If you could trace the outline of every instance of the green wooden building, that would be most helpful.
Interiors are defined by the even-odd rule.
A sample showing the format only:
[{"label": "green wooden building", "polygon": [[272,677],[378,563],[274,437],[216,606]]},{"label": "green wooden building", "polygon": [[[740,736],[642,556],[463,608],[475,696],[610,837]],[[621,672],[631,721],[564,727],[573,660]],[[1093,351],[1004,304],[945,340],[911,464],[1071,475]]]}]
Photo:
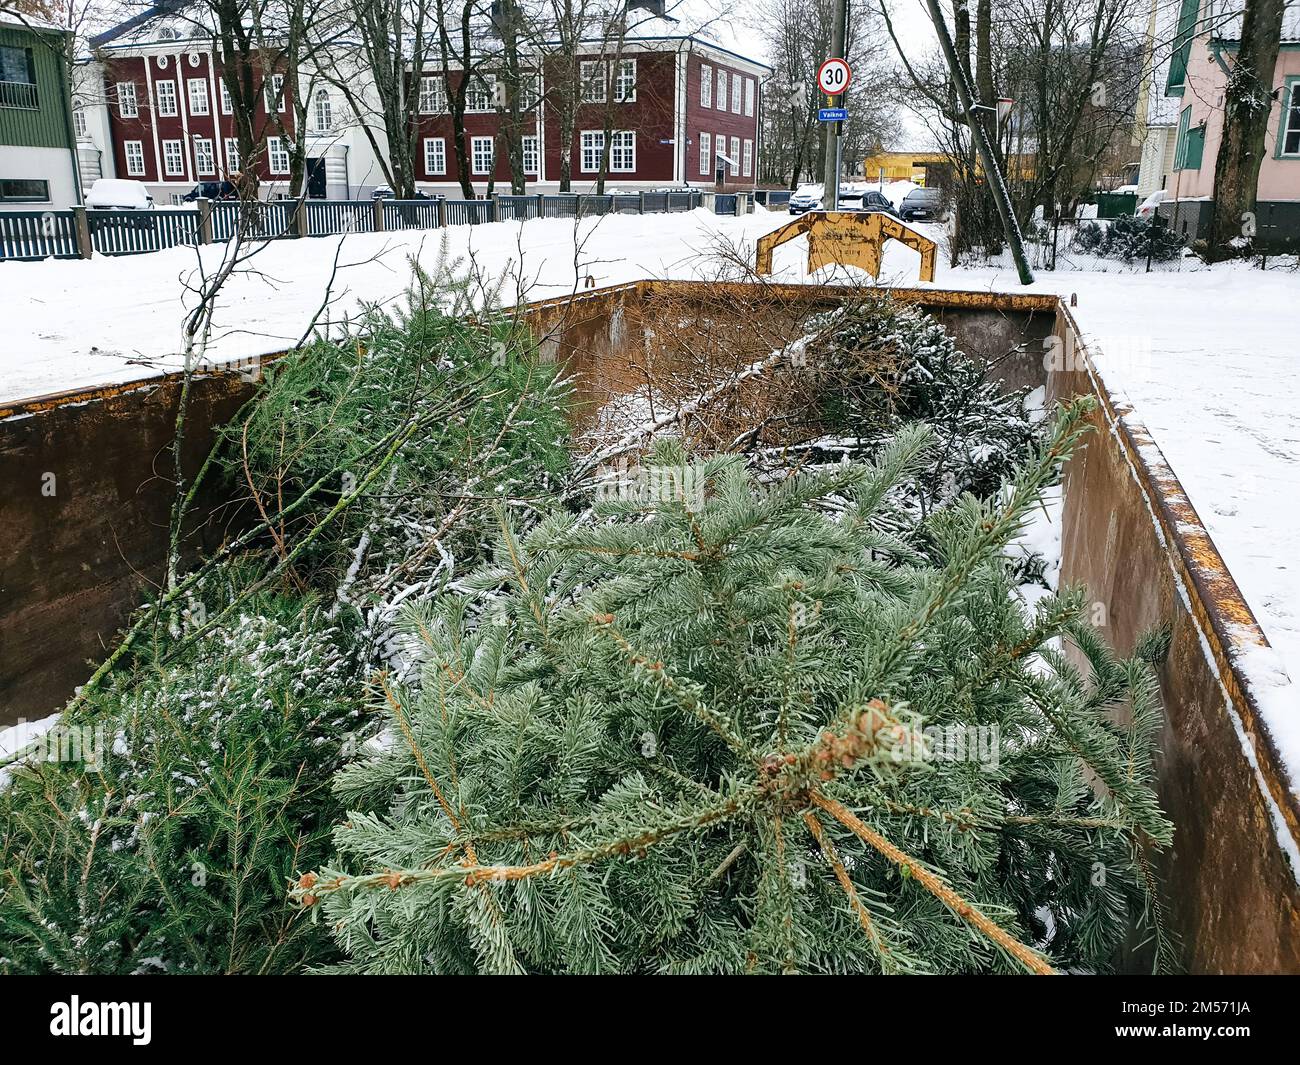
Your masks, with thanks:
[{"label": "green wooden building", "polygon": [[81,201],[66,52],[67,31],[47,23],[0,11],[0,211],[20,210],[65,209]]}]

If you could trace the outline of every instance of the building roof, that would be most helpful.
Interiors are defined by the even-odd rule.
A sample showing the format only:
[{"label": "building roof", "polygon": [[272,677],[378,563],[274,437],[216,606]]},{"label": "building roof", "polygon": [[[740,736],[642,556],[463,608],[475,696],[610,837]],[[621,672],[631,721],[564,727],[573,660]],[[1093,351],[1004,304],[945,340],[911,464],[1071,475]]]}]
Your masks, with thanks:
[{"label": "building roof", "polygon": [[39,32],[54,32],[65,33],[70,32],[67,28],[44,18],[11,11],[0,10],[0,25],[13,26],[25,28]]},{"label": "building roof", "polygon": [[[1245,0],[1209,0],[1203,17],[1206,30],[1212,39],[1228,42],[1240,40]],[[1300,43],[1300,0],[1286,0],[1283,15],[1281,41],[1288,43]]]}]

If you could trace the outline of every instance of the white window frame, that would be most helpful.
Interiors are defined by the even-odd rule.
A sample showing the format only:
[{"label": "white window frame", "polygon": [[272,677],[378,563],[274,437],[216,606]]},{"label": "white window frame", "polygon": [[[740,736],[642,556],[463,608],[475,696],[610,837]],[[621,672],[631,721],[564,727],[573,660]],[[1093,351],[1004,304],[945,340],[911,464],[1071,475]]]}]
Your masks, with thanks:
[{"label": "white window frame", "polygon": [[524,175],[533,176],[538,176],[540,172],[540,141],[538,135],[526,135],[521,138],[522,167]]},{"label": "white window frame", "polygon": [[283,89],[284,85],[284,74],[271,74],[263,86],[263,92],[266,111],[269,115],[274,111],[281,113],[286,111],[286,103]]},{"label": "white window frame", "polygon": [[135,82],[118,82],[116,86],[119,118],[136,118],[139,114],[136,87]]},{"label": "white window frame", "polygon": [[419,114],[440,114],[448,111],[445,79],[441,73],[436,75],[422,75],[420,81],[419,102]]},{"label": "white window frame", "polygon": [[1300,143],[1294,151],[1287,151],[1287,140],[1293,134],[1300,132],[1300,79],[1286,81],[1284,91],[1280,94],[1282,107],[1279,122],[1279,130],[1277,158],[1287,160],[1294,160],[1300,157]]},{"label": "white window frame", "polygon": [[424,159],[426,173],[431,176],[441,176],[446,174],[446,149],[445,138],[425,138],[423,142],[424,148]]},{"label": "white window frame", "polygon": [[756,83],[753,78],[745,78],[745,96],[744,113],[746,117],[753,117],[755,113]]},{"label": "white window frame", "polygon": [[742,79],[739,75],[733,74],[731,80],[731,112],[737,115],[741,114],[742,108],[742,96],[743,90]]},{"label": "white window frame", "polygon": [[220,100],[220,110],[223,115],[229,115],[233,114],[233,102],[227,85],[224,78],[219,78],[218,81]]},{"label": "white window frame", "polygon": [[721,111],[726,111],[727,107],[727,93],[728,83],[726,70],[719,68],[717,74],[716,108]]},{"label": "white window frame", "polygon": [[713,96],[713,68],[711,64],[701,64],[700,98],[699,103],[702,108],[711,109]]},{"label": "white window frame", "polygon": [[333,131],[333,102],[328,90],[322,87],[313,94],[312,115],[315,132],[320,133]]},{"label": "white window frame", "polygon": [[527,111],[536,107],[541,99],[541,83],[539,74],[525,74],[520,86],[518,107],[521,112]]},{"label": "white window frame", "polygon": [[224,152],[227,176],[240,170],[241,159],[239,153],[238,138],[228,137],[224,139]]},{"label": "white window frame", "polygon": [[[631,130],[612,131],[610,153],[609,173],[633,173],[636,169],[636,132]],[[620,166],[620,153],[626,153],[626,161]]]},{"label": "white window frame", "polygon": [[[608,72],[607,64],[602,61],[582,61],[579,66],[581,93],[581,102],[585,104],[599,104],[607,102]],[[588,70],[599,70],[598,76],[589,75]]]},{"label": "white window frame", "polygon": [[[471,174],[478,176],[490,176],[494,169],[495,157],[495,138],[490,136],[476,136],[471,138]],[[480,153],[480,147],[486,143],[489,156],[488,166],[484,167],[479,167]]]},{"label": "white window frame", "polygon": [[740,137],[730,137],[728,154],[731,160],[729,174],[734,177],[739,176],[740,168]]},{"label": "white window frame", "polygon": [[142,140],[124,140],[124,155],[126,163],[126,172],[129,177],[143,177],[146,172]]},{"label": "white window frame", "polygon": [[700,152],[699,165],[699,175],[704,176],[712,176],[712,161],[713,147],[711,134],[702,131],[699,135],[699,148]]},{"label": "white window frame", "polygon": [[178,105],[176,91],[176,81],[169,79],[160,79],[154,83],[157,112],[160,117],[176,117],[178,113]]},{"label": "white window frame", "polygon": [[752,139],[746,139],[743,141],[742,154],[742,175],[745,177],[752,177],[753,173],[753,155],[754,143]]},{"label": "white window frame", "polygon": [[579,169],[583,173],[599,173],[604,147],[604,130],[585,130],[580,133]]},{"label": "white window frame", "polygon": [[185,160],[184,141],[177,139],[167,139],[161,141],[161,146],[165,177],[185,177]]},{"label": "white window frame", "polygon": [[187,97],[190,116],[208,116],[211,111],[207,80],[203,78],[189,78],[187,82]]},{"label": "white window frame", "polygon": [[470,83],[466,91],[466,113],[486,113],[491,112],[495,109],[496,77],[491,74],[482,74],[471,78]]},{"label": "white window frame", "polygon": [[[614,101],[618,103],[635,103],[637,98],[637,62],[635,58],[617,60],[614,66],[615,70],[615,75],[613,79]],[[625,83],[630,79],[630,93],[625,87]]]},{"label": "white window frame", "polygon": [[[268,172],[275,176],[285,176],[290,173],[291,163],[289,153],[281,137],[267,137],[267,158]],[[278,164],[277,159],[282,160],[282,165]]]},{"label": "white window frame", "polygon": [[213,142],[210,138],[200,137],[194,137],[193,148],[195,172],[198,177],[216,177],[214,146]]},{"label": "white window frame", "polygon": [[84,140],[89,139],[88,128],[88,122],[84,106],[78,104],[73,110],[74,133],[78,140]]}]

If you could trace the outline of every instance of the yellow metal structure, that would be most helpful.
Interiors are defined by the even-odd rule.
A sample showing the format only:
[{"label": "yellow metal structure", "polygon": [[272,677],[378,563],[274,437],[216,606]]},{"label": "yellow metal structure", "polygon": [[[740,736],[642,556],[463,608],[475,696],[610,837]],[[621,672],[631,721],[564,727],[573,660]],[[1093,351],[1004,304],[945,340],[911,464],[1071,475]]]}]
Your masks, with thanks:
[{"label": "yellow metal structure", "polygon": [[771,274],[773,253],[776,248],[803,235],[808,235],[808,272],[813,272],[828,264],[838,264],[859,267],[875,277],[879,276],[884,242],[891,238],[919,252],[921,259],[919,278],[923,281],[934,281],[937,247],[935,243],[891,216],[880,212],[810,212],[761,237],[757,243],[756,271],[761,274]]}]

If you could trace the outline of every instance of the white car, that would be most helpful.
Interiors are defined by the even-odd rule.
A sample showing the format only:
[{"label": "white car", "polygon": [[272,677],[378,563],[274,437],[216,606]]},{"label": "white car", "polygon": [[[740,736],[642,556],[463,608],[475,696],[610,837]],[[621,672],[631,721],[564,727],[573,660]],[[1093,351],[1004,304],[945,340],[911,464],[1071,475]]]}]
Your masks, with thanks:
[{"label": "white car", "polygon": [[1152,218],[1157,212],[1158,206],[1168,198],[1168,190],[1158,190],[1142,201],[1135,210],[1135,216],[1143,218]]},{"label": "white car", "polygon": [[92,209],[109,210],[149,210],[155,207],[154,201],[141,181],[122,179],[100,178],[95,181],[90,191],[85,195],[85,206]]}]

